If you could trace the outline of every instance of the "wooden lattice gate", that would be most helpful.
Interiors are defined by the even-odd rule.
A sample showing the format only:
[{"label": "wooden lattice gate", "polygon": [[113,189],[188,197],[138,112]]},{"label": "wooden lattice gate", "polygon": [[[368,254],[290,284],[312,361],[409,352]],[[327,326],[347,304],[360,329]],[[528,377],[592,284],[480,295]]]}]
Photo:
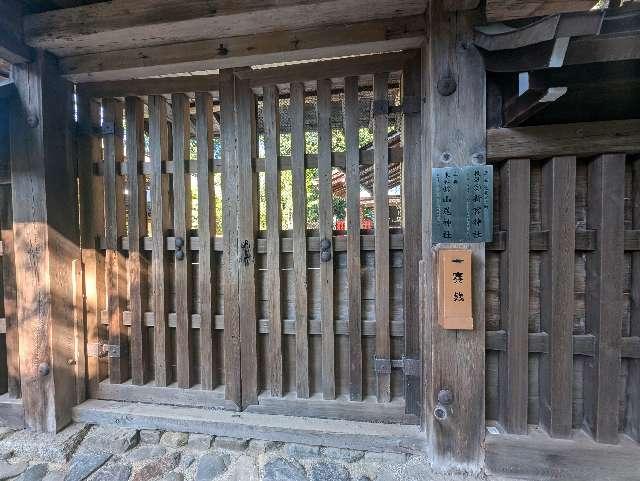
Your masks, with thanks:
[{"label": "wooden lattice gate", "polygon": [[419,422],[421,381],[417,270],[420,251],[420,56],[410,52],[263,69],[222,70],[219,75],[100,84],[99,90],[86,83],[78,91],[80,196],[86,312],[89,396],[95,398],[401,423]]}]

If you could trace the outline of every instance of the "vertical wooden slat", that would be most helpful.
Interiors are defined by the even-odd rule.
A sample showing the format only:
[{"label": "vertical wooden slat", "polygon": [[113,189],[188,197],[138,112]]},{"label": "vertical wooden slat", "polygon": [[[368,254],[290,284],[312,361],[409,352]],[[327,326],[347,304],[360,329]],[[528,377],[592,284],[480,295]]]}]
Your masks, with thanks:
[{"label": "vertical wooden slat", "polygon": [[[389,323],[389,214],[388,183],[389,176],[388,167],[388,113],[379,111],[374,114],[374,199],[375,221],[375,260],[376,286],[375,293],[376,331],[376,358],[390,361],[391,353]],[[374,102],[384,105],[388,100],[388,73],[374,74]],[[390,373],[377,373],[377,396],[378,402],[389,402],[391,398]]]},{"label": "vertical wooden slat", "polygon": [[[94,162],[102,162],[102,150],[100,138],[92,132],[100,125],[100,103],[81,94],[78,97],[78,123],[81,134],[78,140],[78,161],[80,222],[81,250],[85,299],[85,320],[87,344],[91,346],[97,346],[101,340],[101,332],[100,314],[104,306],[105,293],[104,254],[96,245],[98,236],[104,232],[104,190],[102,179],[94,174]],[[104,360],[95,356],[89,356],[87,360],[87,374],[90,393],[101,379],[101,365],[104,365]]]},{"label": "vertical wooden slat", "polygon": [[586,322],[587,332],[594,335],[596,339],[595,356],[585,362],[585,388],[584,399],[585,425],[599,443],[618,443],[618,412],[620,372],[621,324],[623,315],[624,207],[624,186],[625,156],[620,154],[606,154],[595,158],[589,165],[588,229],[598,230],[598,244],[596,250],[587,254],[587,279]]},{"label": "vertical wooden slat", "polygon": [[293,223],[293,251],[295,295],[296,333],[296,390],[298,398],[309,398],[309,359],[307,285],[306,212],[307,206],[305,156],[304,109],[304,84],[295,81],[290,87],[291,148],[292,180]]},{"label": "vertical wooden slat", "polygon": [[279,93],[276,85],[264,86],[263,95],[265,162],[266,215],[267,223],[267,281],[269,301],[268,312],[270,322],[269,341],[269,386],[272,396],[282,396],[283,392],[282,379],[283,374],[282,357],[282,326],[280,280],[280,241],[281,219],[281,184],[279,160]]},{"label": "vertical wooden slat", "polygon": [[124,234],[125,225],[124,182],[118,171],[119,165],[123,161],[124,149],[122,134],[123,130],[123,118],[124,112],[122,102],[114,99],[103,99],[103,123],[108,130],[104,137],[104,173],[103,177],[105,199],[104,204],[106,251],[105,272],[107,295],[107,313],[109,321],[109,338],[110,350],[116,349],[120,351],[109,354],[109,378],[111,383],[121,383],[127,380],[129,376],[128,349],[128,336],[127,329],[123,323],[123,312],[126,300],[126,268],[124,256],[119,247],[119,240]]},{"label": "vertical wooden slat", "polygon": [[[541,269],[541,329],[547,332],[549,339],[549,352],[541,354],[539,367],[540,389],[540,417],[541,423],[552,437],[567,437],[571,435],[572,423],[573,336],[573,324],[575,305],[574,294],[575,246],[575,201],[576,159],[572,157],[557,157],[549,160],[543,165],[542,197],[542,229],[549,232],[549,250],[543,253]],[[519,191],[515,190],[515,198],[520,199]]]},{"label": "vertical wooden slat", "polygon": [[191,224],[191,178],[184,163],[190,159],[190,125],[189,98],[184,94],[172,94],[173,125],[173,159],[174,163],[173,184],[174,234],[176,238],[181,238],[183,242],[182,250],[183,254],[182,258],[177,252],[174,256],[175,287],[176,297],[176,348],[177,382],[179,388],[190,388],[192,380],[191,315],[190,311],[191,295],[191,262],[188,241]]},{"label": "vertical wooden slat", "polygon": [[257,366],[257,327],[255,281],[255,266],[257,215],[257,183],[252,160],[256,147],[255,98],[247,80],[235,79],[236,103],[236,155],[238,166],[238,235],[240,246],[240,256],[244,255],[242,244],[246,242],[247,259],[239,265],[239,292],[241,356],[242,407],[257,403],[258,389]]},{"label": "vertical wooden slat", "polygon": [[346,151],[347,214],[347,268],[348,274],[347,283],[349,308],[350,364],[350,399],[354,401],[362,400],[363,391],[362,380],[363,375],[362,370],[361,305],[360,215],[360,197],[359,118],[358,85],[358,77],[347,77],[345,81],[345,87],[344,96],[345,100],[344,123]]},{"label": "vertical wooden slat", "polygon": [[214,385],[213,333],[214,303],[214,287],[212,283],[212,273],[215,267],[212,246],[212,240],[215,235],[215,203],[214,178],[212,166],[213,162],[213,100],[209,93],[197,92],[196,99],[197,171],[198,208],[198,232],[200,243],[198,257],[198,289],[200,300],[199,314],[201,319],[200,336],[200,382],[203,389],[213,389]]},{"label": "vertical wooden slat", "polygon": [[81,258],[72,260],[72,281],[73,311],[74,363],[75,384],[75,400],[76,404],[80,404],[86,400],[87,388],[86,351],[86,337],[84,325],[84,308]]},{"label": "vertical wooden slat", "polygon": [[[16,292],[12,202],[11,184],[0,186],[0,237],[3,249],[2,258],[2,310],[6,325],[6,333],[4,337],[4,345],[2,354],[6,357],[6,369],[2,366],[4,376],[2,393],[5,388],[10,397],[19,397],[20,393],[19,351],[18,327],[16,317]],[[6,179],[10,178],[11,173],[10,162],[11,151],[10,146],[10,131],[11,113],[9,101],[3,98],[0,102],[0,176]],[[5,359],[0,359],[0,363],[4,364]]]},{"label": "vertical wooden slat", "polygon": [[330,122],[331,112],[331,80],[323,79],[317,82],[318,150],[319,207],[319,234],[321,241],[329,241],[331,257],[327,260],[323,261],[321,256],[320,267],[320,294],[321,298],[320,313],[322,325],[322,382],[324,399],[335,399],[335,366],[334,356],[335,344],[334,333],[333,288],[333,209],[332,201],[331,130]]},{"label": "vertical wooden slat", "polygon": [[[405,64],[402,74],[402,98],[406,108],[403,117],[402,136],[403,152],[402,175],[402,214],[404,241],[403,258],[404,279],[403,290],[404,297],[405,343],[405,356],[411,359],[420,360],[421,340],[419,262],[421,258],[422,231],[421,227],[422,205],[422,174],[421,131],[422,127],[421,110],[422,105],[421,86],[422,67],[420,55],[417,55]],[[420,415],[421,393],[423,383],[421,369],[417,375],[404,375],[406,412],[418,416]]]},{"label": "vertical wooden slat", "polygon": [[[461,166],[484,162],[486,144],[485,73],[481,53],[472,46],[474,32],[472,27],[482,20],[480,10],[447,12],[442,2],[430,2],[427,7],[428,35],[424,50],[425,65],[423,71],[425,82],[424,96],[428,105],[424,118],[423,130],[424,152],[423,200],[426,214],[423,218],[423,241],[424,265],[427,282],[423,296],[426,306],[433,306],[432,298],[437,296],[437,281],[433,273],[434,258],[431,242],[431,208],[430,167]],[[426,386],[423,414],[431,448],[431,462],[439,469],[449,468],[478,470],[481,464],[482,444],[485,433],[485,287],[485,247],[481,244],[455,245],[472,249],[474,329],[469,331],[444,330],[430,312],[425,312],[424,363]],[[437,421],[433,415],[439,390],[449,389],[454,396],[446,422]],[[445,96],[438,92],[438,83],[445,78],[452,79],[457,87],[453,94]]]},{"label": "vertical wooden slat", "polygon": [[[628,359],[628,377],[626,395],[626,408],[625,433],[640,443],[640,359]],[[640,251],[632,252],[631,294],[630,336],[640,337]],[[632,229],[640,229],[640,155],[633,160],[632,195]]]},{"label": "vertical wooden slat", "polygon": [[223,225],[224,259],[223,263],[224,343],[225,395],[228,402],[235,404],[236,408],[241,408],[241,398],[240,317],[238,297],[239,293],[239,265],[238,224],[238,164],[235,152],[236,133],[235,118],[235,90],[233,69],[222,69],[220,73],[221,138],[222,150],[222,158],[224,166],[223,185]]},{"label": "vertical wooden slat", "polygon": [[528,327],[529,299],[529,255],[530,163],[529,159],[514,159],[506,161],[500,170],[501,180],[501,229],[507,231],[506,247],[500,262],[500,290],[501,326],[507,333],[507,343],[506,350],[500,353],[499,366],[499,384],[500,422],[508,433],[525,434],[527,430],[528,384]]},{"label": "vertical wooden slat", "polygon": [[170,348],[166,286],[166,278],[167,262],[164,241],[170,218],[168,198],[168,180],[167,175],[163,173],[163,167],[168,159],[169,146],[168,141],[167,110],[166,100],[161,96],[149,96],[148,100],[149,118],[149,136],[152,173],[150,177],[151,203],[152,256],[151,277],[152,290],[151,307],[155,317],[154,330],[154,362],[155,382],[156,386],[167,386],[171,381],[169,370],[168,359]]},{"label": "vertical wooden slat", "polygon": [[3,308],[6,325],[6,333],[5,337],[6,347],[7,379],[7,391],[10,397],[16,398],[20,396],[19,340],[16,313],[16,280],[13,232],[12,228],[13,220],[11,200],[11,185],[0,186],[0,221],[1,231],[0,235],[2,242],[3,253],[2,258],[2,276]]},{"label": "vertical wooden slat", "polygon": [[145,310],[142,300],[147,297],[143,292],[143,281],[146,277],[146,261],[142,252],[141,239],[146,235],[146,202],[144,186],[144,177],[141,173],[144,160],[144,105],[141,99],[137,97],[127,97],[125,103],[126,112],[127,154],[127,183],[129,203],[128,229],[129,249],[128,269],[129,275],[129,300],[131,316],[131,375],[133,384],[140,385],[147,382],[148,362],[146,350],[147,342],[147,329],[144,325],[143,318]]}]

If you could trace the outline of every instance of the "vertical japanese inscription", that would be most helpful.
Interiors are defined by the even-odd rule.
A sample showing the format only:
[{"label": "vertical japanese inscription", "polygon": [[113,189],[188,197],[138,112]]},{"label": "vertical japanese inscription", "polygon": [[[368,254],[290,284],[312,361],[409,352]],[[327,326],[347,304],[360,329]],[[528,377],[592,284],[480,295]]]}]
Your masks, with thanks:
[{"label": "vertical japanese inscription", "polygon": [[492,207],[493,185],[493,166],[480,166],[434,168],[432,178],[433,232],[433,243],[473,243],[490,242],[492,238]]}]

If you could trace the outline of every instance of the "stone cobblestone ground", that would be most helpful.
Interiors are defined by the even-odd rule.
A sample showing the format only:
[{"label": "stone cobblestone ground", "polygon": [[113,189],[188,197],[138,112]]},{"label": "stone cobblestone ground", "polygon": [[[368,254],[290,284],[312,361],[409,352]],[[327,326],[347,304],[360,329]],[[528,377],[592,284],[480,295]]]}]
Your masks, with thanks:
[{"label": "stone cobblestone ground", "polygon": [[242,439],[196,434],[127,429],[109,426],[94,426],[75,424],[55,435],[46,435],[0,428],[0,480],[40,481],[250,481],[457,481],[479,479],[460,474],[443,476],[432,472],[426,458],[395,453],[377,453],[325,447],[281,443],[252,439]]}]

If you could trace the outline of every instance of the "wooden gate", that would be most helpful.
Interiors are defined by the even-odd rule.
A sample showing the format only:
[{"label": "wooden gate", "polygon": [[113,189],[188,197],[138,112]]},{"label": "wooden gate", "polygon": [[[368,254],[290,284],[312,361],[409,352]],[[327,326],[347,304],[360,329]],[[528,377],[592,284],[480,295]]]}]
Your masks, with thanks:
[{"label": "wooden gate", "polygon": [[81,85],[78,92],[80,207],[85,289],[89,394],[92,398],[247,410],[258,412],[406,423],[418,423],[421,381],[417,273],[420,250],[420,55],[408,52],[259,69],[221,70],[221,74]]}]

